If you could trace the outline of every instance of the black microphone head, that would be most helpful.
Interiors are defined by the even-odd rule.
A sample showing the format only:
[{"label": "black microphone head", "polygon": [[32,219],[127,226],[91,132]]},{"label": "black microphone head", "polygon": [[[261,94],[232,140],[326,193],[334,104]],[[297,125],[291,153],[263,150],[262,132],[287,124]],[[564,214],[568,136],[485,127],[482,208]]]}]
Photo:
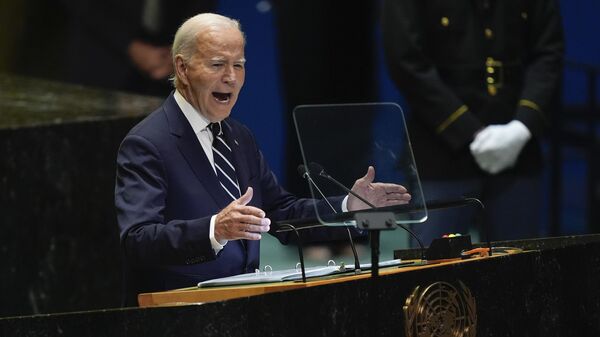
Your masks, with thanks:
[{"label": "black microphone head", "polygon": [[313,174],[320,175],[326,175],[326,174],[323,167],[319,164],[315,162],[311,162],[308,166],[309,166],[309,172]]},{"label": "black microphone head", "polygon": [[301,164],[297,166],[297,172],[299,173],[302,178],[306,178],[308,173],[307,169],[306,169],[305,165]]}]

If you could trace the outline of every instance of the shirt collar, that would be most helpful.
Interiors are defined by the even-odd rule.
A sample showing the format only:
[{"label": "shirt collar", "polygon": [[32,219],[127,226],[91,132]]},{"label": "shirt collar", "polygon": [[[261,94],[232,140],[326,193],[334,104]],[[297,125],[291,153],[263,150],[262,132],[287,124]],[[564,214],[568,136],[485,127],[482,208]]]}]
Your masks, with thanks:
[{"label": "shirt collar", "polygon": [[180,94],[178,90],[175,90],[174,97],[177,104],[190,124],[195,134],[199,134],[201,131],[205,131],[210,123],[210,121],[205,117],[197,110]]}]

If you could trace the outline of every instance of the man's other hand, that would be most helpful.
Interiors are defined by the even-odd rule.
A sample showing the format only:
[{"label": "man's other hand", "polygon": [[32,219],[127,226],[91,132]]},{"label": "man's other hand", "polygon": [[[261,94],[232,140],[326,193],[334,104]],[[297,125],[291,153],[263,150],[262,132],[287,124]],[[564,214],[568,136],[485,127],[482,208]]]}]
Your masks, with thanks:
[{"label": "man's other hand", "polygon": [[[401,185],[390,183],[373,183],[375,176],[375,170],[373,166],[369,166],[366,175],[356,181],[352,187],[352,191],[359,195],[377,207],[382,207],[407,203],[411,200],[411,196],[405,187]],[[347,206],[348,210],[352,211],[370,208],[370,206],[366,204],[351,194],[348,197]]]},{"label": "man's other hand", "polygon": [[258,208],[251,206],[247,206],[253,196],[253,190],[250,186],[245,193],[238,199],[232,202],[220,212],[216,216],[214,229],[215,239],[219,241],[240,239],[257,240],[261,240],[261,233],[270,231],[270,219],[265,218],[265,212]]},{"label": "man's other hand", "polygon": [[173,67],[172,62],[170,48],[163,46],[156,46],[137,40],[135,40],[130,43],[128,50],[129,57],[135,66],[150,77],[155,80],[163,79],[170,75],[173,71]]}]

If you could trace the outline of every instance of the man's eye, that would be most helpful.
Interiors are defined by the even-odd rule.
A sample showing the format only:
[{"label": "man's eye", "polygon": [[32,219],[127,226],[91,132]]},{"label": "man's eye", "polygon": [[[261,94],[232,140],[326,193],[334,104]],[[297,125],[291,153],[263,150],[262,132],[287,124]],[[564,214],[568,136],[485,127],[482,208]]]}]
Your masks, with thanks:
[{"label": "man's eye", "polygon": [[244,65],[242,64],[236,64],[233,66],[239,69],[243,69],[244,67]]},{"label": "man's eye", "polygon": [[221,63],[214,63],[213,62],[212,67],[218,68],[223,66],[223,64]]}]

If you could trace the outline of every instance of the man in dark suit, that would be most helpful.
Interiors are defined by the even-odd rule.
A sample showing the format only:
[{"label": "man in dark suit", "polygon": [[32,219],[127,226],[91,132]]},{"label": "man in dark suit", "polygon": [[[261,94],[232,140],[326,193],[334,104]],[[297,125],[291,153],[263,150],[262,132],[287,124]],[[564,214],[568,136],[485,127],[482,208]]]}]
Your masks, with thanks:
[{"label": "man in dark suit", "polygon": [[[259,264],[259,245],[262,233],[272,231],[271,220],[298,218],[314,215],[314,200],[296,198],[281,187],[262,156],[250,131],[229,116],[244,83],[245,72],[244,37],[237,21],[216,14],[200,14],[186,21],[179,29],[173,42],[174,78],[175,91],[166,100],[164,104],[131,130],[122,143],[117,160],[116,205],[120,230],[120,237],[126,265],[127,303],[134,304],[136,293],[192,286],[201,281],[255,271]],[[400,184],[373,183],[375,171],[369,166],[368,173],[354,184],[353,189],[378,207],[408,202],[410,196]],[[355,210],[367,207],[353,195],[332,201],[338,210]],[[319,240],[332,239],[338,231],[319,231]],[[326,213],[328,206],[323,202],[316,205]],[[277,235],[281,242],[287,242],[286,236]]]},{"label": "man in dark suit", "polygon": [[148,95],[165,96],[170,92],[171,88],[168,78],[172,71],[172,62],[170,54],[170,46],[173,35],[184,20],[197,13],[214,11],[217,6],[217,0],[181,0],[174,3],[163,0],[105,0],[101,1],[89,0],[60,0],[67,14],[67,33],[65,39],[66,45],[64,58],[65,80],[79,84]]}]

